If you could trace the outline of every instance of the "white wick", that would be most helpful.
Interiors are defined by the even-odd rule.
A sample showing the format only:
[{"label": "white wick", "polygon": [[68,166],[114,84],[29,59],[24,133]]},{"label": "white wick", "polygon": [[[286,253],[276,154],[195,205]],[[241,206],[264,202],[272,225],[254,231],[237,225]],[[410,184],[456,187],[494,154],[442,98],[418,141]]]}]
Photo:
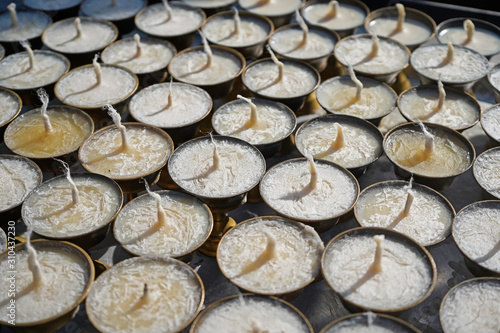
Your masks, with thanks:
[{"label": "white wick", "polygon": [[383,242],[385,239],[385,235],[375,235],[374,238],[375,243],[376,241],[376,246],[375,257],[373,262],[370,267],[370,268],[374,273],[378,273],[382,272],[382,262],[383,246]]},{"label": "white wick", "polygon": [[330,14],[331,17],[334,18],[338,15],[339,5],[338,1],[334,0],[329,2]]},{"label": "white wick", "polygon": [[75,205],[79,200],[79,191],[71,176],[70,169],[68,163],[56,158],[53,158],[57,161],[63,166],[66,178],[70,184],[72,192],[72,201]]},{"label": "white wick", "polygon": [[96,76],[97,85],[101,85],[102,81],[102,72],[100,64],[96,61],[99,57],[99,55],[97,53],[94,57],[93,62],[94,71]]},{"label": "white wick", "polygon": [[258,118],[256,106],[251,100],[251,99],[244,97],[238,94],[236,98],[241,99],[245,101],[249,104],[251,113],[250,114],[250,119],[246,122],[244,126],[247,128],[250,128],[254,126],[258,122]]},{"label": "white wick", "polygon": [[361,81],[356,77],[355,73],[351,64],[348,64],[348,70],[351,80],[355,83],[356,87],[356,98],[358,99],[360,98],[363,87],[363,85]]},{"label": "white wick", "polygon": [[15,27],[18,26],[19,23],[17,14],[16,9],[16,4],[14,3],[10,3],[7,7],[8,11],[10,12],[11,26]]},{"label": "white wick", "polygon": [[151,191],[149,185],[145,179],[143,179],[145,184],[145,187],[147,192],[151,197],[155,199],[157,206],[157,212],[158,226],[161,227],[165,226],[167,223],[167,216],[165,211],[161,203],[161,197],[158,193],[154,192]]},{"label": "white wick", "polygon": [[434,137],[427,129],[424,124],[420,121],[418,123],[422,130],[424,134],[425,138],[425,147],[424,149],[427,154],[430,154],[434,149]]},{"label": "white wick", "polygon": [[412,195],[411,190],[408,190],[407,195],[407,199],[404,208],[403,212],[404,216],[406,216],[408,215],[414,199],[413,193]]},{"label": "white wick", "polygon": [[311,155],[307,157],[309,162],[310,180],[308,185],[306,186],[312,190],[316,189],[318,181],[318,178],[316,166],[314,160],[312,156]]},{"label": "white wick", "polygon": [[374,33],[372,35],[372,48],[369,55],[372,57],[376,57],[378,55],[379,45],[379,40],[378,36]]},{"label": "white wick", "polygon": [[166,20],[167,20],[171,19],[172,15],[172,10],[169,4],[168,5],[168,0],[162,0],[163,4],[167,14],[167,16]]},{"label": "white wick", "polygon": [[271,260],[276,256],[276,248],[277,242],[273,235],[266,231],[263,231],[267,241],[266,246],[264,250],[256,259],[256,260],[244,266],[241,271],[236,277],[244,275],[256,270],[264,265]]},{"label": "white wick", "polygon": [[335,151],[345,146],[345,141],[343,131],[343,129],[341,125],[337,123],[334,123],[335,127],[336,127],[337,133],[336,137],[333,143],[332,142],[332,147],[333,147]]},{"label": "white wick", "polygon": [[121,117],[119,113],[109,104],[108,104],[104,106],[103,105],[103,110],[107,111],[108,114],[112,119],[114,123],[118,128],[120,132],[122,140],[122,144],[121,147],[125,149],[128,145],[127,144],[127,139],[126,130],[125,126],[121,123]]},{"label": "white wick", "polygon": [[205,35],[200,29],[199,32],[199,33],[202,39],[202,42],[204,50],[207,56],[207,66],[210,66],[212,62],[212,57],[213,57],[211,48],[210,47]]},{"label": "white wick", "polygon": [[295,12],[296,19],[299,25],[302,30],[303,34],[303,38],[302,39],[301,44],[306,44],[307,42],[308,35],[309,31],[308,27],[302,16],[300,14],[298,9],[296,9],[296,14]]},{"label": "white wick", "polygon": [[218,169],[219,167],[220,162],[220,158],[218,153],[217,146],[214,139],[212,134],[210,132],[210,137],[214,147],[213,152],[213,166],[214,170]]},{"label": "white wick", "polygon": [[234,8],[234,23],[235,21],[234,30],[235,34],[238,34],[240,30],[241,24],[241,19],[239,15],[239,12],[237,8]]},{"label": "white wick", "polygon": [[403,31],[405,18],[406,15],[404,5],[400,3],[398,3],[395,5],[398,13],[398,17],[397,22],[396,31],[401,32],[399,31]]},{"label": "white wick", "polygon": [[172,95],[173,93],[172,88],[173,82],[173,78],[171,75],[170,80],[168,92],[167,101],[167,108],[172,105]]},{"label": "white wick", "polygon": [[21,40],[20,43],[22,46],[26,51],[28,55],[29,61],[29,65],[28,70],[32,69],[34,66],[34,53],[28,41],[24,40]]},{"label": "white wick", "polygon": [[283,79],[284,71],[284,64],[278,60],[276,56],[270,47],[268,43],[266,46],[269,53],[273,61],[278,67],[279,72],[278,77],[278,81],[280,81]]},{"label": "white wick", "polygon": [[142,48],[141,44],[140,35],[136,33],[133,37],[135,42],[136,42],[136,53],[134,57],[140,57],[142,53]]},{"label": "white wick", "polygon": [[448,42],[447,47],[447,52],[446,56],[444,60],[445,63],[448,63],[452,61],[454,56],[454,48],[451,42]]},{"label": "white wick", "polygon": [[76,19],[75,17],[74,23],[77,34],[76,33],[76,38],[78,38],[82,37],[83,34],[81,25],[81,21],[79,17],[77,17]]},{"label": "white wick", "polygon": [[442,109],[443,107],[446,96],[446,92],[444,88],[444,86],[441,80],[439,78],[438,83],[439,98],[437,104],[434,108],[434,110],[438,111]]},{"label": "white wick", "polygon": [[28,228],[26,240],[26,247],[28,254],[28,268],[31,272],[33,276],[33,282],[35,286],[36,287],[40,285],[43,281],[43,277],[41,268],[39,263],[37,259],[37,254],[35,250],[32,246],[31,241],[32,229]]},{"label": "white wick", "polygon": [[475,26],[473,22],[469,19],[468,19],[464,21],[463,25],[467,35],[467,38],[464,44],[467,44],[471,42],[473,38],[475,31]]},{"label": "white wick", "polygon": [[38,97],[42,103],[42,105],[40,109],[44,125],[45,132],[46,134],[51,133],[53,129],[48,115],[47,114],[47,109],[49,102],[49,97],[47,93],[43,88],[40,88],[36,90]]}]

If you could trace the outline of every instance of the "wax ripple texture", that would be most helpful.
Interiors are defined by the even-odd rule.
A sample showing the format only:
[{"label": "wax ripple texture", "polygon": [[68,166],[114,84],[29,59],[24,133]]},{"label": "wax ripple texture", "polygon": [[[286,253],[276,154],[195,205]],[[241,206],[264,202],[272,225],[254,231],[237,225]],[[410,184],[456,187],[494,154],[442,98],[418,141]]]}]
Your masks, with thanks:
[{"label": "wax ripple texture", "polygon": [[0,211],[3,211],[21,204],[25,198],[39,183],[39,175],[33,167],[26,162],[18,159],[0,158]]}]

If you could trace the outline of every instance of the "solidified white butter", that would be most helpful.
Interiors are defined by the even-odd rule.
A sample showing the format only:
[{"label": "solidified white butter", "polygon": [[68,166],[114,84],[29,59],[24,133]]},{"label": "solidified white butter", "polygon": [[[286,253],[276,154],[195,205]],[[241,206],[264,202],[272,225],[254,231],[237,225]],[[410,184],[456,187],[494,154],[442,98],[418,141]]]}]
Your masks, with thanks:
[{"label": "solidified white butter", "polygon": [[9,158],[0,156],[0,211],[4,211],[17,206],[22,203],[26,196],[41,182],[40,175],[36,168],[23,158]]},{"label": "solidified white butter", "polygon": [[330,3],[316,3],[309,5],[304,9],[303,14],[304,17],[309,23],[322,26],[331,30],[345,30],[354,28],[362,25],[367,14],[359,7],[347,3],[339,2],[336,14],[333,16],[331,12],[331,7]]},{"label": "solidified white butter", "polygon": [[3,89],[0,89],[0,126],[2,126],[8,121],[14,117],[16,113],[20,110],[21,104],[20,106],[21,101],[14,95]]}]

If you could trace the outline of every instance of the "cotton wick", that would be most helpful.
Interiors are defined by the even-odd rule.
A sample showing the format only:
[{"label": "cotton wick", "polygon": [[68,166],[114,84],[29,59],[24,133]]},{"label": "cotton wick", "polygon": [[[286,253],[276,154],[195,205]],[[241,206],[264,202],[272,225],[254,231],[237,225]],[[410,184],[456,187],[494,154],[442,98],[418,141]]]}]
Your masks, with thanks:
[{"label": "cotton wick", "polygon": [[437,104],[434,108],[434,110],[438,111],[442,109],[443,107],[446,96],[446,92],[444,88],[444,86],[441,80],[439,78],[438,83],[439,98]]},{"label": "cotton wick", "polygon": [[302,39],[301,44],[306,44],[307,42],[309,30],[307,25],[303,18],[300,14],[298,9],[296,9],[296,14],[295,12],[296,19],[301,29],[302,29],[303,35]]},{"label": "cotton wick", "polygon": [[329,4],[330,11],[329,16],[333,18],[334,18],[338,15],[339,5],[338,1],[334,0],[335,1],[330,1]]},{"label": "cotton wick", "polygon": [[142,48],[141,44],[140,35],[136,33],[133,37],[136,44],[136,53],[134,57],[137,58],[141,56],[142,54]]},{"label": "cotton wick", "polygon": [[244,126],[247,128],[251,128],[257,124],[258,120],[258,118],[256,106],[251,100],[251,99],[244,97],[240,95],[237,95],[237,98],[245,101],[249,104],[250,108],[250,119],[246,122]]},{"label": "cotton wick", "polygon": [[12,27],[14,27],[18,26],[19,23],[17,14],[16,9],[16,4],[14,3],[10,3],[7,7],[8,10],[10,14],[11,24]]},{"label": "cotton wick", "polygon": [[448,42],[447,47],[447,52],[446,56],[444,60],[444,63],[448,63],[452,61],[454,56],[454,48],[451,42]]},{"label": "cotton wick", "polygon": [[219,168],[220,162],[220,158],[218,153],[217,146],[214,139],[212,134],[210,132],[210,137],[213,144],[214,149],[213,150],[213,169],[215,170]]},{"label": "cotton wick", "polygon": [[94,57],[93,62],[94,71],[96,76],[97,85],[101,85],[102,81],[102,72],[100,64],[97,61],[99,57],[99,56],[97,53]]},{"label": "cotton wick", "polygon": [[166,21],[170,20],[172,17],[172,10],[167,0],[162,0],[164,7],[166,11],[167,15]]},{"label": "cotton wick", "polygon": [[34,62],[35,62],[34,57],[34,53],[28,41],[24,40],[21,40],[20,42],[21,46],[25,49],[28,55],[29,61],[29,65],[28,70],[30,70],[35,67],[33,66],[35,65]]},{"label": "cotton wick", "polygon": [[376,243],[376,247],[375,256],[374,260],[370,267],[370,268],[374,273],[378,273],[382,272],[382,262],[383,246],[383,242],[385,239],[385,235],[375,235],[373,238]]},{"label": "cotton wick", "polygon": [[309,184],[306,186],[311,190],[312,190],[316,189],[318,181],[318,178],[316,166],[314,160],[312,156],[308,156],[309,165],[310,179]]},{"label": "cotton wick", "polygon": [[424,124],[421,121],[418,123],[422,130],[424,134],[425,138],[425,146],[424,150],[427,155],[429,155],[434,149],[434,137],[427,129]]},{"label": "cotton wick", "polygon": [[121,123],[121,117],[119,113],[109,104],[108,104],[104,106],[103,105],[103,110],[107,111],[108,114],[112,119],[114,123],[118,128],[120,132],[122,140],[122,145],[120,146],[124,149],[128,147],[127,140],[126,130],[125,126]]},{"label": "cotton wick", "polygon": [[254,271],[261,267],[271,260],[276,256],[276,248],[277,242],[273,235],[264,230],[264,234],[266,237],[266,247],[256,260],[244,266],[239,274],[233,278],[239,277]]},{"label": "cotton wick", "polygon": [[173,82],[173,78],[171,75],[170,80],[168,92],[167,101],[167,108],[172,105],[172,96],[173,92],[172,90]]},{"label": "cotton wick", "polygon": [[404,216],[406,216],[409,214],[410,210],[411,207],[414,200],[414,196],[411,192],[411,190],[408,190],[407,195],[407,197],[403,212]]},{"label": "cotton wick", "polygon": [[334,123],[337,133],[336,137],[333,143],[332,144],[332,148],[336,151],[341,148],[345,146],[345,141],[344,136],[343,129],[341,125],[337,123]]},{"label": "cotton wick", "polygon": [[278,80],[276,81],[281,81],[283,80],[284,70],[284,64],[280,61],[279,61],[274,53],[270,47],[268,43],[266,46],[269,53],[271,57],[273,62],[278,66],[278,72],[279,70],[278,76]]},{"label": "cotton wick", "polygon": [[151,197],[155,199],[157,206],[157,215],[158,227],[162,227],[166,225],[167,225],[167,216],[165,211],[161,203],[161,197],[158,193],[150,191],[150,187],[147,181],[143,178],[144,184],[145,182],[145,187],[147,192]]},{"label": "cotton wick", "polygon": [[81,25],[81,21],[79,17],[77,17],[76,19],[75,17],[74,23],[77,33],[75,38],[79,38],[83,36],[82,28]]},{"label": "cotton wick", "polygon": [[398,17],[397,22],[396,31],[399,32],[403,31],[405,18],[406,15],[404,5],[400,3],[398,3],[395,5],[398,13]]},{"label": "cotton wick", "polygon": [[237,8],[234,8],[234,33],[237,34],[240,32],[241,24],[241,19],[239,15],[239,12]]},{"label": "cotton wick", "polygon": [[28,254],[28,258],[27,260],[28,264],[28,268],[31,272],[33,276],[33,282],[36,288],[43,282],[43,277],[41,268],[39,263],[37,259],[37,254],[31,243],[31,239],[32,231],[31,226],[27,232],[26,243],[26,247]]},{"label": "cotton wick", "polygon": [[72,200],[73,204],[76,204],[79,200],[79,191],[71,176],[70,169],[68,163],[56,158],[53,158],[57,161],[62,164],[66,178],[70,184],[72,192]]},{"label": "cotton wick", "polygon": [[51,133],[53,129],[48,115],[47,114],[47,109],[49,102],[49,97],[47,93],[43,88],[39,88],[36,92],[39,99],[42,103],[42,105],[40,109],[44,125],[45,132],[46,134]]},{"label": "cotton wick", "polygon": [[348,70],[351,80],[355,83],[356,87],[356,97],[358,100],[361,96],[361,94],[363,87],[364,87],[362,83],[357,77],[351,64],[348,64]]},{"label": "cotton wick", "polygon": [[378,55],[379,47],[379,40],[378,36],[374,33],[372,35],[372,48],[370,52],[370,57],[375,57]]},{"label": "cotton wick", "polygon": [[200,30],[199,29],[199,33],[202,39],[202,42],[204,50],[207,56],[207,62],[206,66],[210,66],[212,62],[212,58],[213,56],[212,51],[206,38],[205,34]]},{"label": "cotton wick", "polygon": [[467,35],[467,40],[463,43],[466,44],[470,43],[473,39],[473,38],[475,31],[475,26],[473,22],[469,19],[468,19],[464,21],[463,25]]}]

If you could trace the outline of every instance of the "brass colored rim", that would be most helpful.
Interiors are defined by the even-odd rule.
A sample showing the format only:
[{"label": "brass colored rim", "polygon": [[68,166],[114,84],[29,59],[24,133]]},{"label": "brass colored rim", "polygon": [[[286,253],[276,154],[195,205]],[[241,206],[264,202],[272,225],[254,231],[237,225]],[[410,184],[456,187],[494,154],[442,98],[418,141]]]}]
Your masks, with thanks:
[{"label": "brass colored rim", "polygon": [[246,298],[251,298],[270,299],[270,301],[278,302],[284,306],[289,308],[293,310],[293,312],[297,314],[307,326],[310,333],[313,333],[314,331],[309,321],[305,315],[297,308],[292,304],[278,297],[272,296],[268,296],[256,294],[248,293],[244,293],[226,297],[218,300],[212,303],[205,308],[196,318],[193,322],[190,329],[189,333],[197,333],[199,323],[203,321],[203,317],[207,315],[211,311],[219,306],[231,301],[235,299]]},{"label": "brass colored rim", "polygon": [[[346,321],[359,317],[366,317],[368,313],[353,313],[355,314],[350,314],[339,318],[330,323],[322,329],[319,333],[326,333],[329,329],[338,324],[344,321]],[[411,330],[416,333],[422,333],[422,332],[409,323],[399,318],[381,313],[377,313],[375,317],[380,317],[386,320],[392,321],[397,323]]]},{"label": "brass colored rim", "polygon": [[[89,278],[86,286],[78,300],[61,313],[45,319],[33,322],[25,323],[16,323],[15,326],[25,327],[29,327],[48,323],[61,317],[73,310],[77,306],[84,301],[90,291],[94,281],[95,273],[94,265],[92,259],[88,253],[78,246],[69,242],[63,241],[55,241],[40,239],[32,240],[31,243],[35,249],[37,246],[46,247],[60,248],[62,247],[68,249],[75,254],[75,252],[84,257],[89,268]],[[22,248],[26,246],[26,243],[21,243],[16,245],[16,252],[19,252]],[[4,251],[0,256],[0,260],[8,254],[8,251]],[[9,326],[9,325],[0,319],[0,323]]]},{"label": "brass colored rim", "polygon": [[[205,237],[197,246],[182,253],[173,255],[167,255],[173,258],[179,259],[195,251],[203,245],[209,238],[211,234],[213,229],[214,223],[213,215],[209,207],[199,199],[191,195],[182,192],[169,190],[162,190],[158,191],[154,191],[161,196],[163,194],[170,197],[189,197],[198,202],[205,209],[208,214],[210,227]],[[146,193],[142,195],[135,198],[127,203],[117,214],[115,221],[113,225],[113,235],[115,239],[121,246],[125,251],[134,256],[143,256],[148,255],[141,253],[132,251],[126,244],[122,244],[120,240],[117,236],[117,221],[119,221],[122,213],[129,205],[133,205],[135,201],[150,195]],[[163,254],[157,254],[160,255],[165,255]]]},{"label": "brass colored rim", "polygon": [[[437,270],[435,262],[429,251],[423,246],[403,234],[396,231],[384,228],[366,227],[358,227],[342,232],[329,241],[324,250],[321,260],[321,271],[328,285],[343,301],[355,307],[365,309],[377,313],[398,313],[409,309],[418,305],[428,298],[433,291],[437,283]],[[428,260],[432,273],[432,281],[426,293],[418,300],[404,307],[389,309],[380,309],[367,307],[349,300],[341,296],[339,292],[331,285],[327,278],[325,271],[325,259],[327,255],[328,249],[334,242],[349,234],[369,234],[367,235],[383,234],[392,238],[397,238],[410,244],[424,254]]]},{"label": "brass colored rim", "polygon": [[[171,138],[166,132],[159,128],[155,126],[147,124],[135,122],[126,122],[121,124],[126,127],[128,126],[141,127],[149,128],[165,138],[165,139],[170,147],[169,153],[164,161],[161,165],[150,172],[140,174],[128,177],[115,177],[105,176],[112,179],[116,181],[135,180],[147,176],[156,172],[162,169],[167,163],[174,150],[174,144]],[[92,138],[97,135],[101,135],[105,131],[109,130],[116,127],[116,125],[109,125],[109,126],[102,128],[95,132],[86,139],[82,144],[78,152],[78,158],[83,168],[89,173],[93,173],[83,161],[81,155],[82,151],[82,147]]]}]

